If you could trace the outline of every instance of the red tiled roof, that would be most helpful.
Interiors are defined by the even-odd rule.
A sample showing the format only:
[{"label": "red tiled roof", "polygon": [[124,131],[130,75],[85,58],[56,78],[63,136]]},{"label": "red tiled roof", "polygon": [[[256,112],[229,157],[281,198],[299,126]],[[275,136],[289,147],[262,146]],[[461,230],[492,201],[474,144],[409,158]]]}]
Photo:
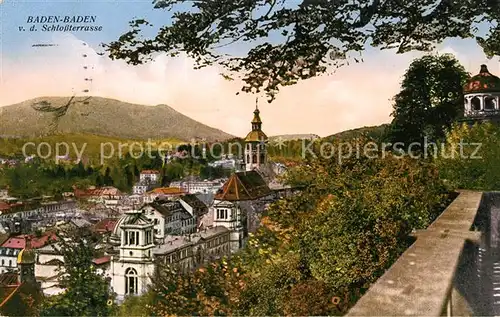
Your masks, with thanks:
[{"label": "red tiled roof", "polygon": [[[33,237],[31,241],[31,245],[34,249],[43,247],[48,244],[57,240],[57,236],[53,232],[49,232],[41,237]],[[25,249],[25,235],[20,235],[18,236],[12,237],[2,244],[2,247],[18,249]]]},{"label": "red tiled roof", "polygon": [[112,218],[107,218],[100,221],[94,225],[94,230],[97,232],[104,233],[113,231],[118,221],[118,219]]},{"label": "red tiled roof", "polygon": [[74,196],[78,198],[82,198],[90,196],[89,195],[89,193],[87,191],[79,189],[74,189]]},{"label": "red tiled roof", "polygon": [[152,194],[171,195],[183,195],[188,193],[184,190],[176,187],[165,187],[163,188],[157,188],[147,193],[148,194]]},{"label": "red tiled roof", "polygon": [[93,260],[93,263],[97,265],[99,265],[110,262],[111,258],[110,256],[103,256],[105,257],[101,257]]},{"label": "red tiled roof", "polygon": [[103,188],[98,188],[90,190],[88,190],[88,194],[91,196],[120,196],[123,194],[117,188],[113,187],[101,187]]},{"label": "red tiled roof", "polygon": [[229,201],[237,201],[254,200],[271,194],[271,191],[265,181],[259,173],[255,171],[248,171],[244,172],[240,172],[232,174],[228,181],[224,185],[221,191],[215,195],[215,199]]},{"label": "red tiled roof", "polygon": [[0,211],[6,211],[10,209],[10,205],[4,202],[1,202],[0,200]]},{"label": "red tiled roof", "polygon": [[142,173],[140,174],[160,174],[160,171],[156,170],[144,170],[140,172]]},{"label": "red tiled roof", "polygon": [[87,190],[74,189],[74,193],[75,197],[79,198],[92,197],[118,196],[122,196],[123,195],[121,191],[114,187],[102,187],[100,188],[89,189]]}]

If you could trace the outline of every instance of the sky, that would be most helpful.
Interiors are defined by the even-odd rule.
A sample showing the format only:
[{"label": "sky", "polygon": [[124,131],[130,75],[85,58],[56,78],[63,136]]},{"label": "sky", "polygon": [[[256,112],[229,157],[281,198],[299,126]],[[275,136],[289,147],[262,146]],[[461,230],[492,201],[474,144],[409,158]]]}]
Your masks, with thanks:
[{"label": "sky", "polygon": [[[186,115],[203,123],[240,137],[244,136],[250,130],[256,96],[248,94],[235,95],[242,83],[225,81],[220,75],[221,70],[214,66],[198,70],[193,69],[194,62],[184,55],[174,58],[159,54],[151,63],[139,66],[128,65],[122,61],[112,61],[108,58],[97,54],[100,50],[99,44],[112,42],[129,29],[128,22],[135,18],[145,18],[156,26],[168,23],[170,17],[169,12],[152,8],[151,1],[139,0],[83,0],[79,1],[39,0],[28,1],[18,0],[0,0],[0,107],[43,96],[65,96],[84,94],[112,98],[127,102],[148,105],[165,104]],[[342,67],[333,74],[304,81],[296,85],[283,88],[274,102],[268,104],[262,95],[259,101],[264,132],[269,135],[312,133],[324,136],[349,129],[390,122],[392,107],[391,99],[399,91],[401,79],[412,60],[423,54],[416,52],[402,54],[370,48],[362,54],[365,62]],[[75,32],[71,33],[55,32],[29,31],[31,24],[27,22],[29,16],[68,16],[72,15],[89,15],[97,17],[95,25],[102,26],[102,32]],[[437,51],[445,53],[453,53],[470,73],[475,74],[479,72],[480,64],[486,63],[493,74],[500,74],[500,64],[497,59],[487,60],[478,45],[472,40],[459,40],[453,39],[439,45]],[[229,52],[235,54],[242,53],[243,47],[233,46]],[[59,46],[47,47],[31,47],[43,43],[53,43]]]}]

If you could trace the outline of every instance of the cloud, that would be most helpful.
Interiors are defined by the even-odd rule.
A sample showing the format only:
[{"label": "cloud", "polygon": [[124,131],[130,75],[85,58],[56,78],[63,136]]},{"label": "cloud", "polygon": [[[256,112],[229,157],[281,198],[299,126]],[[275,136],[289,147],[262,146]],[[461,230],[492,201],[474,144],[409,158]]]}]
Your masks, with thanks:
[{"label": "cloud", "polygon": [[[219,74],[220,70],[215,67],[209,67],[198,70],[193,69],[194,62],[185,56],[175,58],[159,55],[150,63],[139,66],[128,65],[122,61],[112,61],[105,57],[97,55],[95,51],[73,35],[54,33],[53,42],[60,46],[39,48],[26,47],[26,54],[15,59],[3,58],[3,80],[0,84],[0,106],[6,105],[41,96],[86,95],[85,90],[89,90],[89,95],[113,98],[128,102],[150,105],[165,104],[196,120],[239,136],[244,136],[249,130],[256,97],[246,94],[236,95],[241,83],[225,81]],[[269,135],[292,133],[312,133],[326,135],[352,128],[389,122],[392,107],[390,100],[398,91],[401,78],[412,59],[420,55],[416,53],[397,55],[390,51],[371,51],[365,53],[365,62],[341,68],[334,74],[311,79],[292,86],[283,88],[275,102],[268,104],[262,99],[260,106],[264,131]],[[445,47],[443,51],[453,52],[460,56],[461,52],[455,52],[453,47]],[[479,60],[474,55],[471,60]]]}]

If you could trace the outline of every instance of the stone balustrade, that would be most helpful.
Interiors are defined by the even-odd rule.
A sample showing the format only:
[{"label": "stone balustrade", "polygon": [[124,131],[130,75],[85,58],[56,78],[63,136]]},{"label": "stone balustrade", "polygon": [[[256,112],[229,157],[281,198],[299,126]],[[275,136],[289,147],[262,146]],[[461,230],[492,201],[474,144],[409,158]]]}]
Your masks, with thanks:
[{"label": "stone balustrade", "polygon": [[459,195],[427,229],[415,233],[417,239],[385,273],[369,289],[349,312],[346,316],[433,316],[472,315],[476,313],[461,288],[457,286],[457,274],[460,263],[463,259],[463,251],[467,243],[477,245],[483,235],[478,231],[471,231],[483,201],[483,192],[461,191]]}]

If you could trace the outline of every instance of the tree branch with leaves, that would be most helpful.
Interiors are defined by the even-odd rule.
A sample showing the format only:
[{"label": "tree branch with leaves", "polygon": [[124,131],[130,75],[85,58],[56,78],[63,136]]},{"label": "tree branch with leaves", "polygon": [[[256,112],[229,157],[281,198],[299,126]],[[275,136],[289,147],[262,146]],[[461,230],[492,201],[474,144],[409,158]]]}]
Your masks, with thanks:
[{"label": "tree branch with leaves", "polygon": [[[238,77],[244,82],[241,91],[252,93],[265,92],[271,102],[281,87],[293,84],[319,75],[329,73],[351,61],[362,62],[361,52],[369,45],[385,49],[394,48],[399,53],[415,50],[429,51],[438,43],[448,38],[475,38],[489,56],[497,55],[500,51],[500,34],[497,22],[500,16],[500,8],[496,1],[484,0],[361,0],[304,0],[298,5],[282,0],[154,0],[155,9],[172,12],[171,24],[162,26],[154,38],[143,38],[142,31],[147,27],[153,27],[146,19],[136,19],[130,23],[131,30],[122,35],[118,40],[103,45],[113,59],[122,59],[133,65],[141,64],[149,60],[157,53],[166,53],[175,57],[182,51],[195,60],[197,68],[213,65],[221,65],[225,70],[223,74],[228,80]],[[249,51],[238,56],[225,53],[222,49],[243,44]],[[486,24],[488,29],[485,36],[479,30],[479,23]]]}]

